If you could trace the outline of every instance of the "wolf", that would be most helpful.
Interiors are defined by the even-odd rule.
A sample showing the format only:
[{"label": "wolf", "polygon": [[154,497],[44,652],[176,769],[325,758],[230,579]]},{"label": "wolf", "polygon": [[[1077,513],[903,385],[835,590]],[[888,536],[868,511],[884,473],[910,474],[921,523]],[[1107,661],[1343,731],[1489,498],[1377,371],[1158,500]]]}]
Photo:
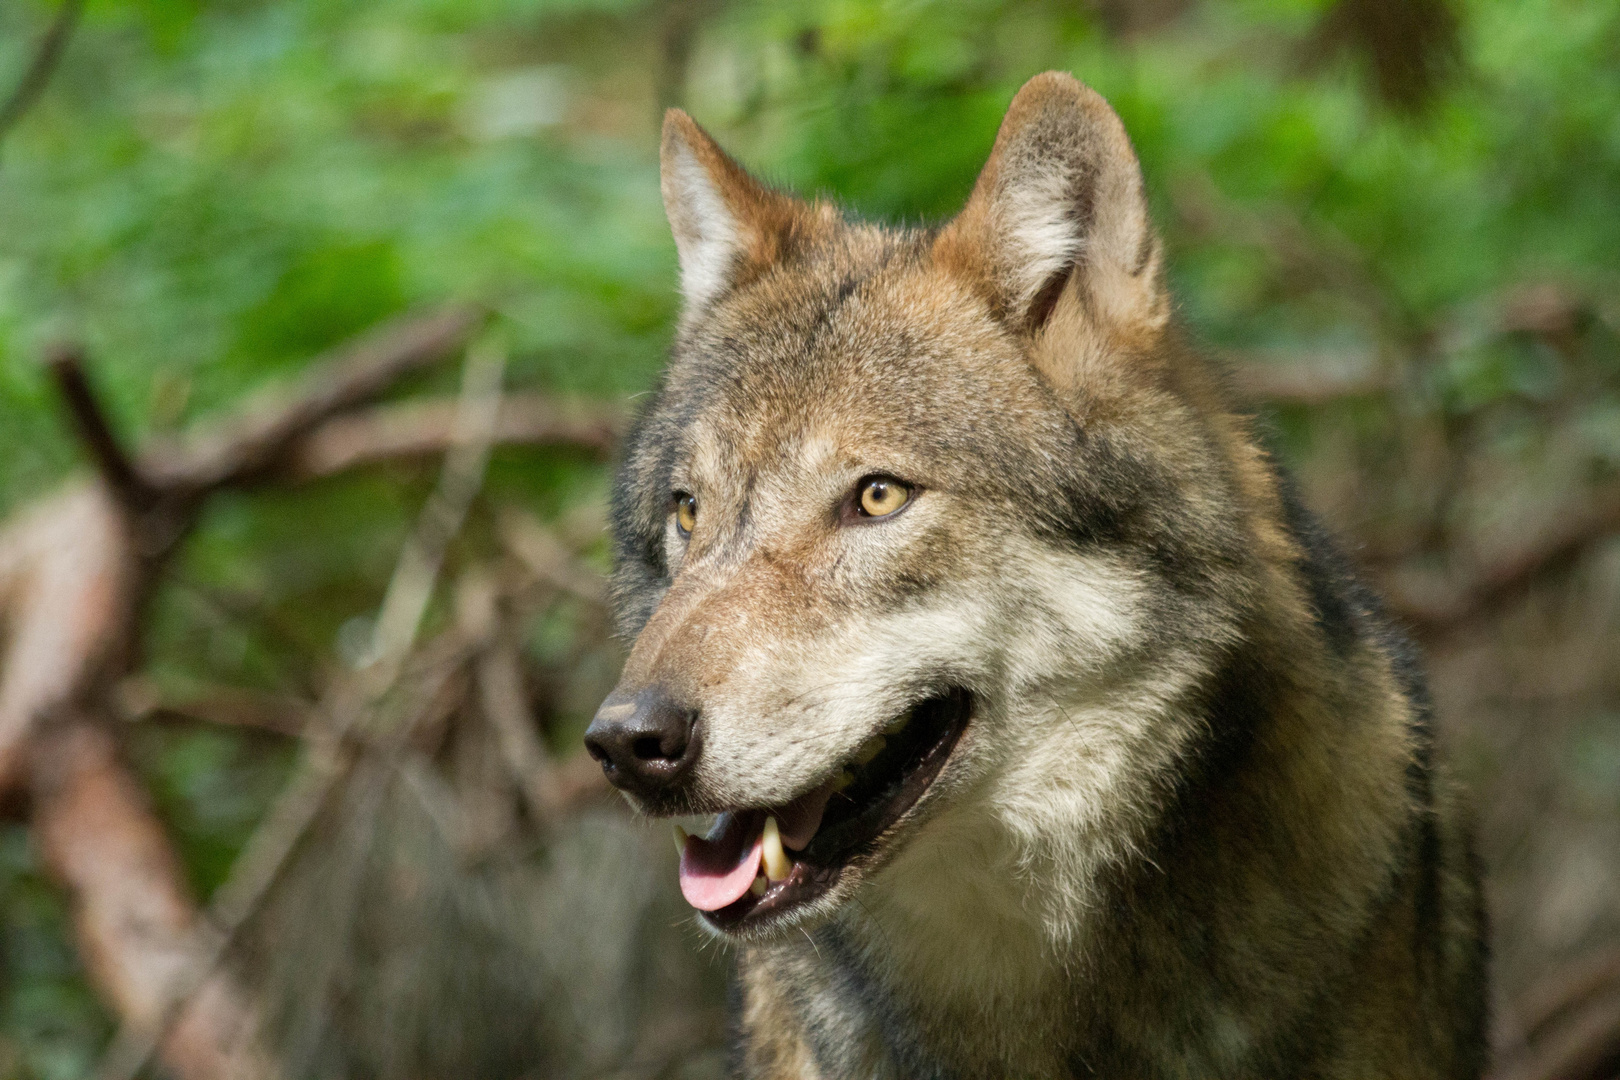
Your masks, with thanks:
[{"label": "wolf", "polygon": [[758,183],[683,111],[663,122],[661,189],[678,254],[684,305],[666,374],[627,444],[614,494],[615,609],[630,646],[622,677],[587,729],[586,748],[643,813],[718,816],[707,836],[678,836],[681,889],[707,930],[735,945],[733,1072],[748,1078],[1477,1078],[1485,1065],[1486,942],[1479,881],[1461,803],[1436,756],[1428,700],[1414,654],[1294,492],[1217,366],[1193,347],[1175,318],[1138,161],[1121,121],[1100,95],[1067,74],[1043,73],[1016,94],[965,208],[942,228],[883,228]]}]

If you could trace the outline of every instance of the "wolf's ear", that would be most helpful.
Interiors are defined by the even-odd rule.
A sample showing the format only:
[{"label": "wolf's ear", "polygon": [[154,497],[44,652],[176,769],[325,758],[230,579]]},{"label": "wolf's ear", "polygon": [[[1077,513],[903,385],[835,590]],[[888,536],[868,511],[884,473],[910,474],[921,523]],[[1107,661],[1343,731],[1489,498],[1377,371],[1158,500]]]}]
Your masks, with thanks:
[{"label": "wolf's ear", "polygon": [[939,234],[935,257],[985,286],[999,312],[1015,328],[1034,335],[1044,327],[1066,295],[1075,295],[1085,306],[1086,320],[1104,331],[1157,331],[1169,314],[1159,275],[1159,245],[1150,222],[1139,163],[1120,119],[1102,97],[1067,73],[1049,72],[1030,79],[1012,100],[989,158],[963,211]]},{"label": "wolf's ear", "polygon": [[769,189],[752,178],[684,111],[672,108],[665,113],[661,146],[661,192],[678,251],[682,289],[688,315],[705,306],[749,276],[780,258],[786,245],[828,216],[820,209]]}]

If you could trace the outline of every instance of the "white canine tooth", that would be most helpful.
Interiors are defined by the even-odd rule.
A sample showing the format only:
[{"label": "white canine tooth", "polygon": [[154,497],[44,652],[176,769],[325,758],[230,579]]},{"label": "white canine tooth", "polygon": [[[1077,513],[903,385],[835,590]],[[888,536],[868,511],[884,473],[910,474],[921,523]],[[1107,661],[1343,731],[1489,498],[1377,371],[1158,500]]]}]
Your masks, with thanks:
[{"label": "white canine tooth", "polygon": [[858,748],[853,760],[856,765],[865,765],[874,759],[884,748],[886,741],[882,735],[874,735]]},{"label": "white canine tooth", "polygon": [[679,856],[684,856],[685,847],[688,835],[684,829],[677,824],[673,826],[673,835],[676,851]]},{"label": "white canine tooth", "polygon": [[773,882],[785,879],[791,870],[792,864],[784,849],[778,824],[774,817],[768,817],[763,830],[763,861],[766,877]]},{"label": "white canine tooth", "polygon": [[756,877],[750,886],[750,893],[756,897],[762,896],[768,890],[768,883],[765,876],[761,875]]}]

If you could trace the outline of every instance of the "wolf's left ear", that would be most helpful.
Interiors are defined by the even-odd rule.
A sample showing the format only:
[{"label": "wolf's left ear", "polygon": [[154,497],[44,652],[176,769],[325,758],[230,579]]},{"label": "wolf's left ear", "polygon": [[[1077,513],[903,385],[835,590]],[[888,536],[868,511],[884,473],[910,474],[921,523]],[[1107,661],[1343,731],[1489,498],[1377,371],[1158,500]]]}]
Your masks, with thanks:
[{"label": "wolf's left ear", "polygon": [[1046,325],[1073,282],[1089,323],[1107,332],[1156,332],[1166,322],[1169,307],[1161,285],[1159,243],[1150,223],[1139,162],[1120,119],[1102,97],[1067,73],[1049,72],[1030,79],[1011,102],[989,158],[963,211],[940,233],[934,249],[936,258],[986,287],[997,309],[1014,328],[1034,335]]},{"label": "wolf's left ear", "polygon": [[671,108],[664,117],[661,147],[661,192],[678,251],[682,288],[688,316],[705,306],[781,257],[788,245],[826,221],[832,210],[808,204],[769,189],[752,178],[685,111]]}]

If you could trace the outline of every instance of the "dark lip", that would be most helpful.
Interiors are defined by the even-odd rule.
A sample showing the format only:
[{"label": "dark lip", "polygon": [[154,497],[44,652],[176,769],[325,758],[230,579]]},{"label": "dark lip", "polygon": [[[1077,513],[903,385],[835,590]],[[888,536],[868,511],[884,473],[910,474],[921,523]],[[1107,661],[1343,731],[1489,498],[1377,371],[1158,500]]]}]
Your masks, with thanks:
[{"label": "dark lip", "polygon": [[941,734],[908,760],[883,793],[840,816],[829,807],[830,824],[826,820],[804,851],[797,854],[790,874],[757,897],[749,893],[727,907],[700,914],[716,929],[730,933],[745,932],[823,897],[836,885],[849,865],[872,853],[882,835],[901,819],[918,801],[942,771],[973,714],[973,699],[966,690],[952,689],[925,699],[913,708],[939,710],[933,721],[941,725]]}]

